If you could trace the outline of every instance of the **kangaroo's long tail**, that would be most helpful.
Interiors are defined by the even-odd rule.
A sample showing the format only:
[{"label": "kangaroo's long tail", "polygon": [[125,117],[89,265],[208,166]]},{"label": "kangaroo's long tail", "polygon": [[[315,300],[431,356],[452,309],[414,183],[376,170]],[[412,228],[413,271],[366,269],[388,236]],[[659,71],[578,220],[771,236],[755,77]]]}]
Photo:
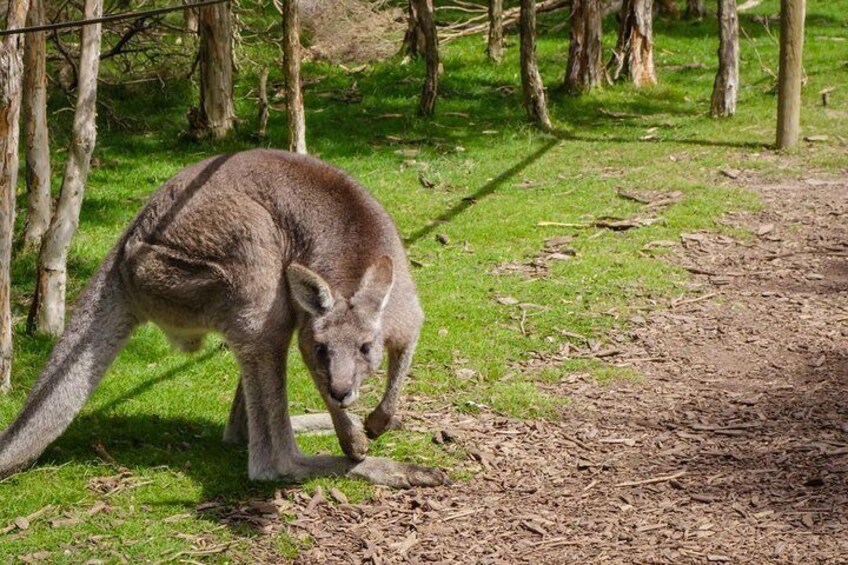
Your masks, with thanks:
[{"label": "kangaroo's long tail", "polygon": [[0,436],[0,477],[7,475],[31,463],[57,438],[64,432],[97,385],[139,321],[131,312],[115,260],[116,254],[114,250],[107,258],[78,301],[73,315],[62,336],[55,346],[44,369],[37,380],[18,417]]}]

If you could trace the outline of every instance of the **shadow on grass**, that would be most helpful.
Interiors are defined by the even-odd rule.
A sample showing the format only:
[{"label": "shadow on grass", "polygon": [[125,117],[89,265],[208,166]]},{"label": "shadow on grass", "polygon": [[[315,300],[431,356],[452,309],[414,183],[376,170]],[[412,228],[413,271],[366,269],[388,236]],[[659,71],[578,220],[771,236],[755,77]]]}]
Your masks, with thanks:
[{"label": "shadow on grass", "polygon": [[158,384],[171,380],[187,369],[197,364],[203,363],[209,360],[220,352],[220,347],[208,350],[201,355],[189,359],[177,366],[172,368],[156,377],[145,381],[99,408],[98,413],[103,414],[110,412],[122,404],[130,400],[147,392]]},{"label": "shadow on grass", "polygon": [[559,141],[559,137],[554,137],[532,153],[484,185],[473,194],[465,197],[458,203],[447,210],[411,235],[406,241],[407,245],[413,244],[427,236],[440,225],[450,221],[480,200],[492,194],[508,180],[516,175],[536,161],[553,148]]}]

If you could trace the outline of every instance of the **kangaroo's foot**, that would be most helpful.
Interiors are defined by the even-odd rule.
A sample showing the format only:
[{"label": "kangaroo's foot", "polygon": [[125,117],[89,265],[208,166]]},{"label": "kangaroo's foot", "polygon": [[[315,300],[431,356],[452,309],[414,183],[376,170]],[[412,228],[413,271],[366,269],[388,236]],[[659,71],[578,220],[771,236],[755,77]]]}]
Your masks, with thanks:
[{"label": "kangaroo's foot", "polygon": [[446,473],[440,469],[399,462],[387,458],[377,457],[367,457],[357,462],[345,457],[324,455],[314,456],[299,455],[295,458],[288,460],[274,476],[267,472],[251,473],[251,480],[267,480],[280,479],[288,481],[301,482],[315,478],[330,476],[345,476],[364,480],[372,484],[400,488],[444,485],[449,483]]},{"label": "kangaroo's foot", "polygon": [[407,488],[423,486],[437,486],[449,484],[447,474],[439,469],[398,462],[390,459],[377,457],[368,457],[347,471],[347,476],[362,479],[376,485],[383,485],[395,488]]},{"label": "kangaroo's foot", "polygon": [[400,419],[397,415],[388,413],[384,411],[378,406],[374,411],[369,414],[364,423],[366,433],[369,438],[374,439],[378,437],[388,430],[393,430],[400,429],[402,424]]}]

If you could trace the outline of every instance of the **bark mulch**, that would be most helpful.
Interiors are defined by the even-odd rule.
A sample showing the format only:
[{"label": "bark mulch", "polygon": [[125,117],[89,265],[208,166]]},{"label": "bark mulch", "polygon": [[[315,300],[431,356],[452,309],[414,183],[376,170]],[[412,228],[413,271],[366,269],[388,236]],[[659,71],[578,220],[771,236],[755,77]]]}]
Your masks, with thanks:
[{"label": "bark mulch", "polygon": [[811,181],[761,188],[764,211],[729,215],[727,223],[750,229],[755,235],[747,240],[709,233],[687,234],[665,257],[695,273],[688,294],[671,302],[657,303],[631,320],[627,333],[610,337],[618,353],[606,361],[632,367],[643,377],[604,384],[578,375],[558,385],[557,391],[573,400],[558,421],[517,421],[489,413],[466,415],[447,412],[407,414],[407,423],[424,427],[467,454],[472,478],[445,488],[378,492],[378,499],[355,505],[329,500],[296,501],[298,519],[287,527],[293,535],[308,535],[314,542],[299,555],[298,563],[848,563],[848,294],[848,179],[840,181]]}]

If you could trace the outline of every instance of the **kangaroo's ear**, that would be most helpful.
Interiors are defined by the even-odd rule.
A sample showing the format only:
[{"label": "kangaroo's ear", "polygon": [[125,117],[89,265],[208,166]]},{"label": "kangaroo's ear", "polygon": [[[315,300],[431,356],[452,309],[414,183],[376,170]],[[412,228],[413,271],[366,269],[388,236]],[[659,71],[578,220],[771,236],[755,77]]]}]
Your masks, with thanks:
[{"label": "kangaroo's ear", "polygon": [[302,309],[316,317],[327,313],[334,305],[334,300],[331,288],[325,280],[309,269],[293,262],[288,266],[286,273],[290,288],[295,301]]},{"label": "kangaroo's ear", "polygon": [[387,304],[394,280],[393,265],[392,259],[385,254],[379,258],[367,269],[353,298],[356,303],[373,309],[380,314]]}]

